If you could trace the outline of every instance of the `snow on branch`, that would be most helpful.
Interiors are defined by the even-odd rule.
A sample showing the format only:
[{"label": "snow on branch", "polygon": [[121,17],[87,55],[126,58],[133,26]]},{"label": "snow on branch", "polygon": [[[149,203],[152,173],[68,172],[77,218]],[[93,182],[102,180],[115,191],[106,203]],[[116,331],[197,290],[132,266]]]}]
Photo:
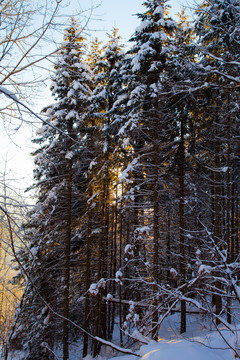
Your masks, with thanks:
[{"label": "snow on branch", "polygon": [[2,86],[0,86],[0,92],[4,94],[5,95],[10,98],[17,103],[18,103],[18,99],[16,95],[14,95],[16,94],[12,92],[6,88]]}]

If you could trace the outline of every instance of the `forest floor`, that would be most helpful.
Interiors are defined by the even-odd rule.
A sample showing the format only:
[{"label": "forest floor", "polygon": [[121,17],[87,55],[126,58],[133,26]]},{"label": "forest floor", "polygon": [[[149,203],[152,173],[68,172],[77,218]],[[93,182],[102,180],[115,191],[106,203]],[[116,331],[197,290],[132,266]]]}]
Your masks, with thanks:
[{"label": "forest floor", "polygon": [[[108,355],[103,353],[94,360],[107,360],[105,359],[117,360],[171,360],[231,360],[235,359],[235,355],[229,347],[229,345],[233,345],[237,338],[228,330],[220,326],[218,330],[216,328],[206,317],[194,315],[188,316],[187,327],[187,332],[183,335],[179,335],[180,319],[179,314],[174,314],[164,321],[159,332],[159,341],[150,341],[148,345],[141,346],[138,352],[141,358],[130,355],[121,355],[110,358]],[[88,356],[85,360],[92,360],[92,357]]]},{"label": "forest floor", "polygon": [[[171,360],[232,360],[236,358],[229,345],[236,343],[236,335],[234,335],[228,330],[220,326],[218,330],[206,317],[194,315],[188,316],[187,325],[187,332],[183,335],[179,335],[179,331],[180,321],[179,314],[174,314],[165,319],[159,332],[159,341],[154,341],[149,339],[149,343],[140,347],[136,352],[140,356],[124,355],[114,352],[108,347],[102,346],[100,355],[95,358],[89,355],[83,359],[86,360]],[[80,341],[71,346],[70,360],[81,360],[82,346],[82,342]],[[24,354],[19,352],[14,354],[10,355],[9,360],[24,360]],[[119,337],[119,329],[116,327],[113,338],[113,342],[117,344]],[[55,351],[56,360],[62,359],[61,352],[61,348]],[[239,329],[239,335],[240,333],[240,326]]]}]

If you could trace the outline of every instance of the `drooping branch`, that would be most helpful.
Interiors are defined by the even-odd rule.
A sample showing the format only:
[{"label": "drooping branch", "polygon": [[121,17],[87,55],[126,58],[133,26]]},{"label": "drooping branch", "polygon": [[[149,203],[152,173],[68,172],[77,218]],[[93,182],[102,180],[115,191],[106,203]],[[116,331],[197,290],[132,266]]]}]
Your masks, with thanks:
[{"label": "drooping branch", "polygon": [[14,257],[21,269],[21,270],[24,274],[31,285],[39,298],[52,314],[61,319],[67,321],[73,326],[78,329],[92,339],[102,344],[110,347],[116,350],[125,354],[133,355],[137,357],[140,357],[140,355],[129,349],[126,349],[118,346],[97,336],[94,336],[87,331],[83,328],[71,320],[67,318],[66,318],[54,310],[53,309],[46,301],[41,295],[31,279],[31,278],[27,272],[22,265],[20,260],[15,249],[13,234],[12,224],[11,224],[13,220],[7,210],[0,206],[0,210],[4,213],[7,218],[7,220],[9,228],[10,240],[13,253]]}]

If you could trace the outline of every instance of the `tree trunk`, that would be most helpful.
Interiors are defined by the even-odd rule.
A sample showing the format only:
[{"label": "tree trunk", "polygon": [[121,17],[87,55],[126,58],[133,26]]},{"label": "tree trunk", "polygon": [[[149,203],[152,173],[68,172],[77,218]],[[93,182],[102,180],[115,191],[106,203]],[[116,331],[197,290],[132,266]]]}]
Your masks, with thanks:
[{"label": "tree trunk", "polygon": [[[67,219],[66,232],[65,249],[64,253],[65,259],[65,264],[64,285],[64,316],[67,320],[69,317],[69,301],[70,279],[70,254],[71,234],[72,212],[72,160],[68,160],[68,172],[67,195]],[[63,360],[69,360],[69,345],[68,341],[69,333],[69,323],[66,319],[63,322]]]},{"label": "tree trunk", "polygon": [[[86,331],[89,331],[90,303],[90,297],[88,291],[90,287],[91,283],[91,261],[92,241],[92,217],[91,210],[89,210],[88,227],[88,236],[86,254],[86,276],[85,289],[86,293],[85,300],[85,304],[84,323],[84,327]],[[88,353],[88,335],[84,333],[83,353],[83,357],[86,357]],[[90,193],[89,198],[93,197],[92,196],[92,191],[90,188]]]},{"label": "tree trunk", "polygon": [[[67,199],[66,228],[66,233],[64,253],[65,262],[64,267],[64,293],[63,314],[65,318],[63,321],[63,360],[69,360],[69,323],[67,319],[69,318],[69,304],[70,298],[69,300],[70,290],[70,260],[72,223],[72,197],[73,175],[73,164],[72,159],[67,159],[67,184],[66,195]],[[73,145],[73,123],[71,120],[68,125],[68,133],[70,138],[69,143],[69,149],[71,149]]]},{"label": "tree trunk", "polygon": [[[179,169],[179,226],[180,258],[180,278],[181,276],[180,285],[184,284],[185,280],[185,247],[184,226],[185,228],[184,219],[184,214],[185,192],[185,147],[184,142],[185,126],[183,116],[181,118],[180,140],[179,151],[179,165],[178,163]],[[181,316],[180,333],[186,332],[186,303],[183,299],[181,302]]]},{"label": "tree trunk", "polygon": [[[215,151],[216,151],[215,156],[215,166],[216,170],[215,175],[215,186],[214,184],[215,189],[214,193],[215,211],[215,216],[214,237],[215,241],[218,246],[220,244],[221,236],[221,221],[222,217],[221,206],[221,183],[220,164],[221,166],[220,159],[220,149],[219,144],[217,139],[217,141]],[[219,315],[222,309],[222,300],[221,295],[217,294],[215,294],[215,298],[216,314]],[[219,281],[218,282],[217,280],[215,285],[217,289],[221,290],[221,285]],[[216,318],[216,323],[218,326],[221,322],[217,319]]]},{"label": "tree trunk", "polygon": [[[153,188],[154,186],[153,195],[153,212],[154,210],[153,217],[153,275],[155,284],[153,289],[155,298],[157,293],[158,289],[157,285],[160,280],[159,265],[159,188],[158,184],[159,180],[159,171],[158,136],[159,131],[158,128],[158,123],[159,122],[155,121],[154,128],[154,156],[153,160],[154,166],[154,181]],[[158,339],[158,312],[157,308],[158,306],[158,302],[157,297],[154,302],[155,308],[153,315],[153,323],[152,325],[154,329],[152,335],[153,339],[156,340]]]}]

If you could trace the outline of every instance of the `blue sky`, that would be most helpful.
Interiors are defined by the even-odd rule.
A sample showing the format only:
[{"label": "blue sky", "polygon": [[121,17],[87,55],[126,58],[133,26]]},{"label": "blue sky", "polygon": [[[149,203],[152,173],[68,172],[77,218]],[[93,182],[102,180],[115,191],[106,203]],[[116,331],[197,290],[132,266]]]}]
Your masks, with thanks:
[{"label": "blue sky", "polygon": [[[144,0],[81,0],[80,4],[82,9],[88,9],[91,7],[91,3],[93,3],[94,7],[98,6],[94,11],[92,17],[94,20],[90,21],[89,26],[91,30],[91,36],[94,37],[96,36],[101,39],[106,40],[106,32],[110,32],[113,26],[119,27],[119,33],[123,39],[125,44],[134,32],[135,28],[139,25],[139,19],[133,14],[144,12],[145,8],[142,4]],[[187,0],[171,0],[168,4],[172,7],[171,14],[173,16],[178,13],[180,9],[183,4],[187,5]],[[77,4],[73,0],[71,8]]]}]

